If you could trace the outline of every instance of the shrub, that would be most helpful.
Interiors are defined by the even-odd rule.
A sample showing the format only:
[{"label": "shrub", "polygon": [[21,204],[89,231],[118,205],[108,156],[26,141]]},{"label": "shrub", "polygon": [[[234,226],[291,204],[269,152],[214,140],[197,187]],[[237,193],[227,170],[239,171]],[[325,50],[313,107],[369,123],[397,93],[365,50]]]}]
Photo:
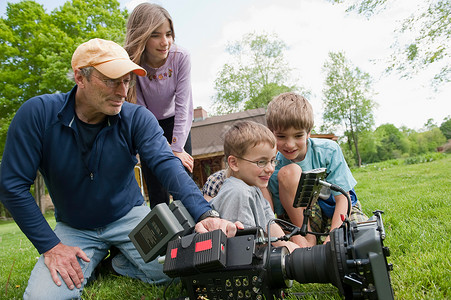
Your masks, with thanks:
[{"label": "shrub", "polygon": [[437,152],[434,153],[432,152],[426,154],[413,157],[406,158],[404,161],[404,164],[408,165],[422,163],[429,162],[441,159],[446,157],[446,154]]}]

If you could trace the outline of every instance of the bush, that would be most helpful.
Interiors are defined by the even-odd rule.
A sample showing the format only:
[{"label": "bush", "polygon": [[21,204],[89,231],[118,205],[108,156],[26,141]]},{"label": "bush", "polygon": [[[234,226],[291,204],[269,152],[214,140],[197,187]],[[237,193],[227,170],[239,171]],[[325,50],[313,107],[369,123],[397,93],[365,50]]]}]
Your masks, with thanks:
[{"label": "bush", "polygon": [[429,153],[412,157],[408,157],[404,159],[393,159],[371,164],[367,164],[363,165],[360,169],[356,168],[352,168],[352,172],[358,171],[361,172],[369,172],[377,170],[378,171],[385,170],[392,167],[404,164],[405,165],[409,165],[429,162],[439,160],[448,157],[448,155],[444,153],[436,152],[431,152]]},{"label": "bush", "polygon": [[445,158],[446,156],[446,154],[437,152],[435,153],[428,153],[426,154],[413,157],[406,158],[404,161],[404,164],[408,165],[422,163],[429,162]]}]

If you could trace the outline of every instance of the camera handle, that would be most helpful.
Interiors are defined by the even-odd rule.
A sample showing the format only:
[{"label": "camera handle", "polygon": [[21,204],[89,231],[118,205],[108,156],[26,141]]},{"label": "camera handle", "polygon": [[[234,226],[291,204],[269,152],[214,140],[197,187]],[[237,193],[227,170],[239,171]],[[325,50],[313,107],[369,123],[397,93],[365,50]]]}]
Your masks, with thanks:
[{"label": "camera handle", "polygon": [[[329,188],[332,190],[342,193],[347,199],[348,204],[347,213],[346,217],[342,219],[344,221],[350,216],[351,208],[352,204],[351,199],[348,193],[341,188],[340,186],[333,184],[327,182],[319,179],[317,179],[317,183],[324,186]],[[308,221],[310,217],[312,214],[312,201],[308,202],[308,206],[304,209],[303,214],[303,223],[298,233],[299,234],[304,237],[309,233],[315,234],[316,233],[309,232],[308,229]]]},{"label": "camera handle", "polygon": [[303,217],[304,215],[303,222],[303,223],[299,231],[299,234],[304,237],[307,235],[308,231],[308,221],[311,215],[312,215],[312,210],[310,205],[309,207],[305,208],[303,212]]}]

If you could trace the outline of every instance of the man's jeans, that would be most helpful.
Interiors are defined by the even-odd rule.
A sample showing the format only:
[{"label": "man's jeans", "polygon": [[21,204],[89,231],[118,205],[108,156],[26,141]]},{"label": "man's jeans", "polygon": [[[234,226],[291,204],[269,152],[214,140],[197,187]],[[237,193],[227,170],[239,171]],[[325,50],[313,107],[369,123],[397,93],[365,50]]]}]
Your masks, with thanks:
[{"label": "man's jeans", "polygon": [[112,263],[115,271],[119,274],[139,279],[145,282],[156,284],[161,284],[169,281],[169,279],[163,272],[163,266],[155,260],[145,264],[140,255],[130,240],[128,235],[149,212],[150,208],[144,205],[135,207],[126,215],[120,219],[104,227],[93,230],[81,230],[75,229],[61,222],[57,223],[54,231],[63,244],[70,246],[76,246],[82,249],[90,259],[90,262],[86,262],[79,258],[78,260],[81,266],[84,276],[84,280],[80,289],[75,288],[71,291],[61,278],[62,285],[59,287],[54,283],[47,267],[44,263],[44,259],[43,255],[40,256],[31,274],[27,288],[24,294],[24,299],[80,299],[83,288],[92,275],[95,268],[105,256],[112,245],[116,246],[121,252],[114,258]]}]

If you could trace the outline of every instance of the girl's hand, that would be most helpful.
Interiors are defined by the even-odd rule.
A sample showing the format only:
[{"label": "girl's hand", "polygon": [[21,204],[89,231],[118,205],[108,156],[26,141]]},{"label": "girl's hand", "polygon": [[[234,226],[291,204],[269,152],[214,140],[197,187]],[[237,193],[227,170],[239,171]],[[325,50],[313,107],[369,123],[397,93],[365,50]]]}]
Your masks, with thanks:
[{"label": "girl's hand", "polygon": [[184,167],[188,169],[191,173],[193,172],[194,160],[194,158],[186,152],[185,151],[181,152],[179,152],[173,151],[173,154],[180,159]]}]

